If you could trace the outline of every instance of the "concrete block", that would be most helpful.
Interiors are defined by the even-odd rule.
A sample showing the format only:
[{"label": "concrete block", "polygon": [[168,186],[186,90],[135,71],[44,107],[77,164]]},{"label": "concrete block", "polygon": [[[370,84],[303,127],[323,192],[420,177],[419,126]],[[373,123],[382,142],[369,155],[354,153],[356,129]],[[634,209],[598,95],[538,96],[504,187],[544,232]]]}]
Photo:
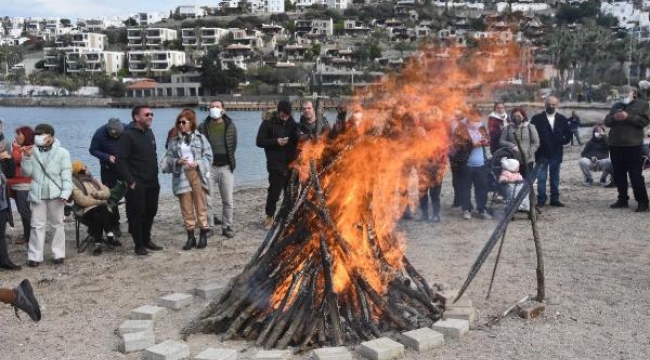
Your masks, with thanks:
[{"label": "concrete block", "polygon": [[154,345],[155,345],[155,336],[153,332],[150,331],[129,333],[123,335],[121,339],[120,347],[120,351],[126,353],[143,350]]},{"label": "concrete block", "polygon": [[167,340],[161,343],[150,347],[145,350],[144,357],[147,360],[179,360],[184,359],[190,355],[190,349],[189,345],[181,342],[171,340]]},{"label": "concrete block", "polygon": [[386,360],[404,356],[404,345],[385,337],[361,343],[358,349],[360,354],[365,357],[372,360]]},{"label": "concrete block", "polygon": [[545,306],[543,303],[535,302],[530,302],[519,305],[519,316],[525,319],[529,319],[537,317],[541,315],[545,312]]},{"label": "concrete block", "polygon": [[144,305],[131,311],[130,315],[130,319],[135,320],[151,320],[155,321],[161,319],[167,315],[167,309],[162,307],[148,305]]},{"label": "concrete block", "polygon": [[193,301],[193,296],[188,294],[176,293],[161,297],[160,297],[157,302],[159,306],[169,308],[174,310],[178,310],[184,307],[191,305]]},{"label": "concrete block", "polygon": [[255,354],[252,359],[259,360],[283,360],[288,359],[291,355],[290,350],[261,350]]},{"label": "concrete block", "polygon": [[225,289],[225,285],[219,284],[214,283],[212,284],[208,284],[194,289],[194,295],[201,298],[205,300],[211,300],[216,297],[220,295]]},{"label": "concrete block", "polygon": [[426,351],[444,345],[444,335],[429,328],[415,329],[417,330],[408,331],[398,335],[397,340],[401,343],[419,352]]},{"label": "concrete block", "polygon": [[234,349],[216,348],[208,348],[194,357],[194,359],[199,360],[236,360],[238,355],[238,351]]},{"label": "concrete block", "polygon": [[431,325],[432,329],[443,334],[444,334],[445,340],[452,339],[458,339],[462,337],[468,333],[469,329],[469,321],[457,319],[444,318]]},{"label": "concrete block", "polygon": [[350,351],[345,347],[326,347],[322,348],[314,349],[313,353],[316,360],[352,360],[352,355]]},{"label": "concrete block", "polygon": [[122,336],[123,335],[128,333],[141,332],[147,332],[145,331],[154,332],[154,322],[151,320],[126,320],[119,326],[118,330],[118,334]]},{"label": "concrete block", "polygon": [[444,318],[455,319],[467,320],[469,323],[469,330],[475,330],[478,325],[478,315],[476,309],[472,307],[451,307],[453,308],[448,308],[444,311],[443,316]]},{"label": "concrete block", "polygon": [[444,291],[440,291],[436,292],[436,297],[441,301],[443,305],[447,306],[447,304],[451,304],[458,294],[458,290],[446,290]]}]

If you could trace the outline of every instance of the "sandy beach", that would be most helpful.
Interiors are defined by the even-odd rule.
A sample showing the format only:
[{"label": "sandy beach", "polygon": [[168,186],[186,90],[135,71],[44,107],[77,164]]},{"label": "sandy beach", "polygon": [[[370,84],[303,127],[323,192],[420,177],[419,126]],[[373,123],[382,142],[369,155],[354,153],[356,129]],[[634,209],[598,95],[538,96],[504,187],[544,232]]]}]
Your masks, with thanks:
[{"label": "sandy beach", "polygon": [[[616,190],[597,186],[586,188],[577,164],[581,148],[566,146],[561,178],[561,197],[567,208],[544,208],[538,224],[543,243],[546,267],[547,310],[545,315],[531,321],[512,316],[495,323],[495,317],[524,296],[535,293],[535,257],[530,224],[523,216],[510,224],[491,299],[485,300],[496,251],[492,254],[467,293],[479,313],[479,327],[462,340],[448,342],[444,347],[421,354],[407,349],[406,359],[643,359],[650,353],[650,252],[647,233],[649,214],[634,214],[633,209],[611,210],[607,206],[616,199]],[[46,261],[38,268],[25,268],[17,272],[0,271],[0,286],[13,287],[24,278],[29,278],[42,305],[43,319],[40,323],[16,320],[10,306],[0,306],[0,359],[141,359],[142,353],[121,354],[116,330],[132,309],[146,304],[155,305],[157,298],[175,292],[190,293],[193,288],[210,283],[224,283],[239,272],[263,239],[264,231],[261,226],[266,190],[261,188],[240,189],[235,196],[235,238],[227,239],[217,234],[210,239],[206,250],[181,251],[185,236],[176,198],[162,198],[154,228],[154,239],[165,250],[145,257],[134,257],[132,243],[123,223],[123,248],[96,256],[78,254],[74,246],[74,223],[66,223],[67,255],[65,266],[55,266],[50,263],[49,242],[46,246]],[[437,224],[409,221],[398,224],[408,240],[406,253],[414,265],[430,282],[444,282],[457,289],[465,279],[471,265],[496,225],[497,220],[463,220],[457,210],[451,208],[452,195],[450,177],[446,176],[443,187],[442,222]],[[196,297],[192,306],[170,313],[156,324],[156,340],[180,339],[179,330],[208,303]],[[208,347],[225,347],[240,350],[239,359],[249,359],[258,350],[253,344],[242,341],[221,342],[218,335],[193,335],[188,340],[192,357]],[[10,258],[23,265],[26,258],[25,248],[10,241]],[[307,359],[310,353],[293,355],[293,359]],[[16,229],[7,234],[18,236],[19,220]]]}]

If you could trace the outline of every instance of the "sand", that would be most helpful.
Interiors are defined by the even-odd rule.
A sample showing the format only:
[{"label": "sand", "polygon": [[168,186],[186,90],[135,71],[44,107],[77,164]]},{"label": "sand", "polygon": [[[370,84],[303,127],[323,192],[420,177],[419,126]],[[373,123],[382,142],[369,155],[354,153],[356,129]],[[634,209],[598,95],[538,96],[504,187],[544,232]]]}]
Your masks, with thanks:
[{"label": "sand", "polygon": [[[496,250],[466,293],[480,313],[479,328],[460,341],[450,341],[444,347],[421,354],[407,349],[407,359],[643,359],[650,353],[650,253],[647,233],[650,214],[635,214],[632,209],[610,210],[607,206],[616,199],[616,190],[598,186],[584,187],[577,163],[581,147],[567,147],[561,178],[561,198],[566,208],[545,208],[539,220],[539,229],[543,242],[546,270],[547,311],[545,315],[531,321],[512,316],[496,321],[496,317],[524,296],[535,293],[535,256],[530,225],[523,217],[509,226],[503,254],[490,301],[485,299]],[[162,199],[154,230],[154,240],[166,249],[146,257],[135,257],[129,235],[123,236],[124,248],[97,257],[75,252],[73,223],[67,224],[67,256],[65,266],[55,266],[47,262],[36,268],[25,268],[18,272],[0,272],[0,286],[11,287],[24,278],[30,278],[43,308],[43,320],[39,323],[17,320],[9,306],[0,306],[0,359],[141,359],[142,353],[122,354],[117,349],[119,339],[115,331],[128,316],[130,310],[145,304],[154,305],[158,297],[177,292],[189,293],[194,287],[215,282],[224,283],[239,272],[262,240],[264,233],[261,225],[266,189],[243,189],[236,193],[236,236],[231,240],[215,234],[206,250],[180,251],[185,239],[177,201],[172,198]],[[472,263],[496,225],[496,220],[463,220],[457,210],[451,208],[451,188],[447,176],[443,189],[442,223],[435,224],[407,221],[398,226],[408,237],[408,256],[419,271],[430,280],[444,282],[457,289],[462,284]],[[171,313],[156,325],[156,340],[180,339],[178,331],[208,303],[197,298],[192,306]],[[241,341],[221,342],[218,335],[192,335],[188,341],[193,357],[208,346],[239,349],[241,358],[250,358],[258,349],[252,344]],[[26,259],[25,250],[11,241],[11,258],[21,263]],[[305,359],[310,354],[298,354],[293,359]],[[47,249],[46,259],[52,257]]]}]

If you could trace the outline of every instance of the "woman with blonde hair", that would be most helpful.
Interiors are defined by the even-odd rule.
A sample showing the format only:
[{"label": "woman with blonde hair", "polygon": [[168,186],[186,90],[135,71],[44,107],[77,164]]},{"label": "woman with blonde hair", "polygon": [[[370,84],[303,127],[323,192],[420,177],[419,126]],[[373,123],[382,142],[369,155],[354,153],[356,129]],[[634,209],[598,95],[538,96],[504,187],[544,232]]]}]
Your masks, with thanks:
[{"label": "woman with blonde hair", "polygon": [[[172,191],[179,199],[181,211],[187,233],[187,240],[182,250],[189,250],[195,247],[200,249],[207,247],[207,236],[209,229],[207,214],[207,200],[206,196],[209,190],[209,184],[208,180],[213,156],[210,144],[205,136],[197,131],[197,124],[195,112],[190,109],[185,109],[177,116],[175,127],[170,131],[167,146],[167,150],[161,161],[162,173],[172,173]],[[195,235],[195,229],[197,222],[200,229],[198,244]]]}]

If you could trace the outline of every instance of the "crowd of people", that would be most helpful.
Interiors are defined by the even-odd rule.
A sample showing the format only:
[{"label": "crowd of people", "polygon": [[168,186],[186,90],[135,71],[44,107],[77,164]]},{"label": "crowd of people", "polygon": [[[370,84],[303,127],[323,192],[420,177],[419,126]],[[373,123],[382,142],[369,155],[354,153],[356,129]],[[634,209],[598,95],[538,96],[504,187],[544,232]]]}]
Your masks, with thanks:
[{"label": "crowd of people", "polygon": [[[119,206],[124,198],[126,216],[135,254],[143,256],[163,248],[152,240],[152,228],[158,209],[160,189],[158,172],[171,174],[173,194],[177,197],[187,238],[182,250],[205,249],[217,226],[221,226],[221,236],[234,238],[234,173],[236,166],[237,132],[236,121],[229,116],[222,101],[216,100],[209,103],[209,115],[201,122],[192,109],[182,109],[168,133],[164,155],[159,159],[156,153],[156,140],[151,129],[154,113],[148,105],[138,105],[132,109],[130,124],[113,118],[97,129],[90,143],[89,151],[100,163],[100,180],[93,177],[86,164],[78,160],[71,161],[69,153],[55,137],[55,129],[48,124],[39,124],[33,129],[24,125],[15,129],[15,138],[11,146],[2,134],[0,145],[0,268],[12,270],[21,269],[9,258],[4,231],[7,224],[13,225],[11,202],[13,198],[23,223],[23,234],[15,243],[28,245],[26,266],[37,267],[42,263],[47,225],[51,227],[53,264],[64,264],[66,252],[63,221],[66,204],[73,204],[74,213],[88,228],[88,235],[94,244],[93,254],[100,255],[104,246],[122,247]],[[558,111],[558,97],[550,96],[545,99],[545,109],[529,119],[523,107],[512,107],[508,112],[504,103],[496,103],[492,113],[484,119],[477,108],[459,108],[447,125],[450,146],[447,152],[410,164],[400,179],[414,169],[418,172],[420,220],[440,222],[440,196],[443,180],[449,167],[454,195],[453,207],[459,207],[463,219],[472,220],[474,212],[479,218],[491,219],[493,215],[488,207],[488,191],[497,192],[509,200],[528,183],[537,182],[537,211],[546,206],[565,207],[560,197],[560,172],[565,146],[575,139],[582,145],[579,132],[580,120],[575,111],[568,119]],[[640,213],[648,210],[648,198],[641,170],[643,157],[648,151],[643,130],[650,122],[648,103],[636,97],[635,89],[630,89],[628,97],[613,106],[604,123],[594,126],[577,164],[584,175],[585,187],[593,184],[592,173],[599,172],[602,186],[618,188],[618,199],[611,208],[628,207],[628,174]],[[291,166],[300,150],[300,142],[343,131],[354,131],[358,134],[368,133],[373,128],[372,119],[364,118],[362,104],[356,103],[350,107],[350,113],[331,126],[323,116],[318,117],[312,101],[302,102],[298,122],[293,117],[292,103],[279,100],[276,110],[263,113],[255,144],[265,151],[268,176],[268,185],[263,226],[270,229],[275,219],[277,204],[289,181]],[[414,123],[418,136],[426,137],[433,127],[423,118]],[[501,174],[492,174],[496,160],[500,161]],[[409,117],[405,108],[393,114],[405,118]],[[519,210],[530,211],[530,205],[524,201]],[[410,211],[405,211],[404,218],[412,218]],[[547,179],[551,191],[547,195]],[[535,163],[538,172],[532,175]]]}]

